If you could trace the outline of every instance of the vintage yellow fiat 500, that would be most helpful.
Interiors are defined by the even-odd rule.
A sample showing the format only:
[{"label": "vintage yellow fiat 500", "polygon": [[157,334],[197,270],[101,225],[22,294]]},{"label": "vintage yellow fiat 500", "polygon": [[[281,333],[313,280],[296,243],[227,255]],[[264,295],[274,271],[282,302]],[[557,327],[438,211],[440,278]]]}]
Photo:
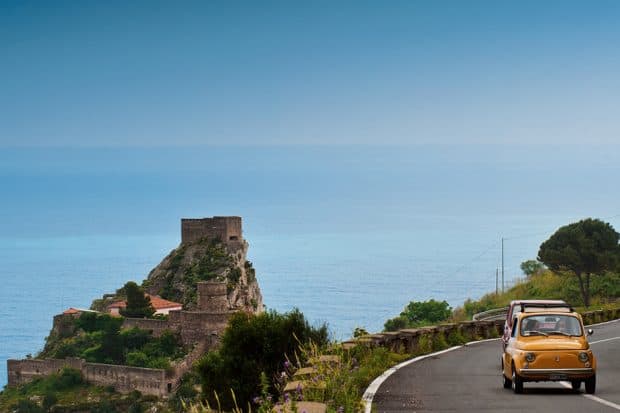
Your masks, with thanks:
[{"label": "vintage yellow fiat 500", "polygon": [[[503,382],[504,388],[512,388],[515,393],[523,393],[523,382],[542,381],[567,381],[571,383],[574,390],[578,391],[583,381],[587,393],[594,394],[596,385],[596,360],[590,348],[580,315],[569,308],[561,309],[539,309],[531,308],[517,315],[513,321],[511,333],[502,357]],[[592,330],[588,330],[587,334],[592,334]]]}]

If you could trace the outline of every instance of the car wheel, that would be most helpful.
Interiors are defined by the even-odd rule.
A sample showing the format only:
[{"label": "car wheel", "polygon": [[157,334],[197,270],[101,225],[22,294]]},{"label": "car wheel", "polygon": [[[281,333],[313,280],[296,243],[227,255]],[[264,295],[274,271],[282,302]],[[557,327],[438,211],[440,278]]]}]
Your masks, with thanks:
[{"label": "car wheel", "polygon": [[581,381],[579,380],[574,380],[572,381],[571,382],[571,386],[574,391],[578,391],[580,389],[581,385]]},{"label": "car wheel", "polygon": [[512,368],[512,384],[513,390],[515,394],[519,394],[523,393],[523,381],[521,377],[516,373],[516,369],[513,363]]},{"label": "car wheel", "polygon": [[507,377],[506,374],[505,370],[503,366],[503,359],[502,361],[502,371],[503,385],[504,389],[511,389],[512,387],[512,380]]},{"label": "car wheel", "polygon": [[593,394],[595,393],[596,385],[596,377],[595,375],[585,380],[585,389],[587,394]]}]

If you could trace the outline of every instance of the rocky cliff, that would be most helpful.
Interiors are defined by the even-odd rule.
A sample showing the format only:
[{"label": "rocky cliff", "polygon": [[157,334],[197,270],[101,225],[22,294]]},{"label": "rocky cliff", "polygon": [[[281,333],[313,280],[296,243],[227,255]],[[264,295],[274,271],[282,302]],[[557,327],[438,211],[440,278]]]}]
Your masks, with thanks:
[{"label": "rocky cliff", "polygon": [[222,242],[218,239],[203,238],[193,242],[185,242],[175,249],[158,265],[151,271],[143,284],[145,291],[169,300],[183,303],[185,309],[190,310],[194,309],[196,305],[196,283],[200,281],[222,281],[227,283],[228,298],[230,309],[258,313],[263,311],[263,300],[252,264],[246,258],[248,243],[244,240]]}]

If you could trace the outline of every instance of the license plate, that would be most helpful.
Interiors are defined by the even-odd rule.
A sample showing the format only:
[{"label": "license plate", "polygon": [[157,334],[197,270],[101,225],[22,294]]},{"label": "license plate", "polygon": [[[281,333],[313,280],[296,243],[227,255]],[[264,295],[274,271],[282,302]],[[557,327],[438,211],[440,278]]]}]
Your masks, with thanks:
[{"label": "license plate", "polygon": [[567,378],[566,374],[551,374],[549,378],[550,380],[555,381],[562,381],[567,379]]}]

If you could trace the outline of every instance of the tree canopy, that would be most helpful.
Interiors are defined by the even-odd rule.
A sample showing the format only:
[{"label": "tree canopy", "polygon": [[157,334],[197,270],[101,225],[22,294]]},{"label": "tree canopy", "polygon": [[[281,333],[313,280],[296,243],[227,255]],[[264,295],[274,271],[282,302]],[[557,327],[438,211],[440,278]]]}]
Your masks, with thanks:
[{"label": "tree canopy", "polygon": [[528,260],[521,263],[520,267],[524,274],[528,276],[531,276],[540,272],[544,270],[545,268],[544,264],[536,260]]},{"label": "tree canopy", "polygon": [[538,254],[538,260],[554,271],[570,271],[577,276],[584,304],[587,308],[590,304],[590,275],[599,274],[603,272],[617,269],[620,258],[620,247],[618,243],[620,239],[620,235],[610,224],[597,219],[588,218],[559,228],[550,238],[541,244]]},{"label": "tree canopy", "polygon": [[139,318],[150,317],[155,313],[155,309],[152,307],[150,299],[138,285],[134,281],[129,281],[124,286],[122,290],[126,296],[126,307],[120,310],[121,315],[128,317]]},{"label": "tree canopy", "polygon": [[411,328],[426,325],[432,325],[446,320],[452,315],[452,310],[446,301],[437,301],[433,299],[427,301],[421,302],[412,301],[406,306],[398,317],[386,321],[384,327],[386,331],[393,331],[404,328]]}]

